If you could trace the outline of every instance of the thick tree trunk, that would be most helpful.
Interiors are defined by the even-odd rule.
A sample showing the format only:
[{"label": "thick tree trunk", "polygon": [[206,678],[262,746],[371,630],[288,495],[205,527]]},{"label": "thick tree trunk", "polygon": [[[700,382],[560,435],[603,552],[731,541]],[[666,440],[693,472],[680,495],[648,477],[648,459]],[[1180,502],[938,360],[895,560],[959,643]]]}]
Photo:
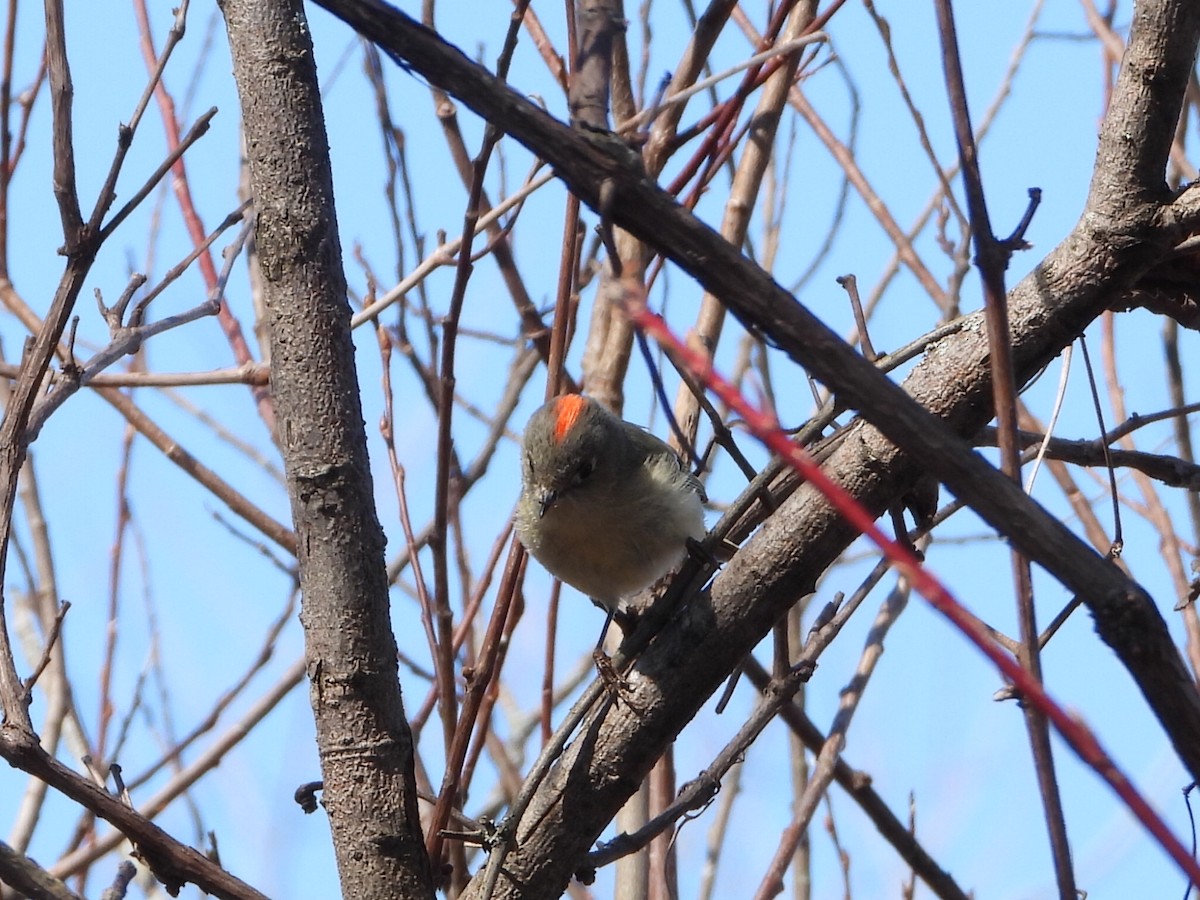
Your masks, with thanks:
[{"label": "thick tree trunk", "polygon": [[434,893],[417,811],[411,735],[402,706],[384,560],[384,537],[375,513],[334,206],[328,150],[310,37],[299,0],[222,0],[239,92],[257,223],[257,241],[270,341],[271,383],[297,539],[308,674],[325,789],[323,799],[330,820],[344,897],[357,899],[430,897]]}]

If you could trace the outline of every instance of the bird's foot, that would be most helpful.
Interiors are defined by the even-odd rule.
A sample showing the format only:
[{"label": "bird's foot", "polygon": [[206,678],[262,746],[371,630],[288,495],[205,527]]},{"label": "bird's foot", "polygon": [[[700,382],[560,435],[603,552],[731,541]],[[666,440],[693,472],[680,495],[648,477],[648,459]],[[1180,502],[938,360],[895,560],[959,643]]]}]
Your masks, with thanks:
[{"label": "bird's foot", "polygon": [[616,671],[611,658],[602,649],[598,648],[593,652],[593,658],[599,677],[605,684],[614,700],[618,702],[623,701],[635,713],[640,716],[644,713],[644,708],[633,701],[634,688],[625,677]]}]

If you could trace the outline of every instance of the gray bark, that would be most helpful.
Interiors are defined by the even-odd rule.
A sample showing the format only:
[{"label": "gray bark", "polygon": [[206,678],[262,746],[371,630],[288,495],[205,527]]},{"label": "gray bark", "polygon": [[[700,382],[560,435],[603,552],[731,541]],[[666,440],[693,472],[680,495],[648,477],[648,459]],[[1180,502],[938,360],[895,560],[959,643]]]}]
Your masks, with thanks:
[{"label": "gray bark", "polygon": [[336,219],[328,151],[311,42],[299,0],[222,0],[242,108],[253,201],[257,214],[257,244],[270,342],[271,384],[297,540],[307,664],[324,785],[323,802],[329,816],[344,897],[359,899],[432,897],[433,888],[417,811],[412,736],[404,715],[389,608],[383,534],[375,512]]}]

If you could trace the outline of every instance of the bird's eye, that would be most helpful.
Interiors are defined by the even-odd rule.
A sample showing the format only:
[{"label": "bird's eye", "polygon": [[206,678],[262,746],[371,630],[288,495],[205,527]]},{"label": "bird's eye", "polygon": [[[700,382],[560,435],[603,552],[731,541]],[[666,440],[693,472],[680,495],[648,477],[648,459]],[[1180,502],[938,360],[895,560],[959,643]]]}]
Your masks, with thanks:
[{"label": "bird's eye", "polygon": [[578,484],[584,481],[593,473],[595,466],[595,460],[588,459],[580,463],[575,473],[575,479]]}]

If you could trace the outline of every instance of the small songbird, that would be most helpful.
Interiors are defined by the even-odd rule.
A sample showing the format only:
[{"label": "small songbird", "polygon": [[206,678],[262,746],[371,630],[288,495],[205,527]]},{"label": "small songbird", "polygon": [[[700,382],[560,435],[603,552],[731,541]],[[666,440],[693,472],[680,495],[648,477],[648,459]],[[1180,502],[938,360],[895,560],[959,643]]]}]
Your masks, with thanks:
[{"label": "small songbird", "polygon": [[621,599],[643,589],[676,567],[685,556],[689,540],[700,540],[705,534],[702,484],[665,442],[634,424],[622,420],[594,400],[576,393],[556,397],[537,410],[527,424],[522,443],[522,489],[515,517],[515,530],[527,550],[552,574],[587,595],[613,615]]}]

